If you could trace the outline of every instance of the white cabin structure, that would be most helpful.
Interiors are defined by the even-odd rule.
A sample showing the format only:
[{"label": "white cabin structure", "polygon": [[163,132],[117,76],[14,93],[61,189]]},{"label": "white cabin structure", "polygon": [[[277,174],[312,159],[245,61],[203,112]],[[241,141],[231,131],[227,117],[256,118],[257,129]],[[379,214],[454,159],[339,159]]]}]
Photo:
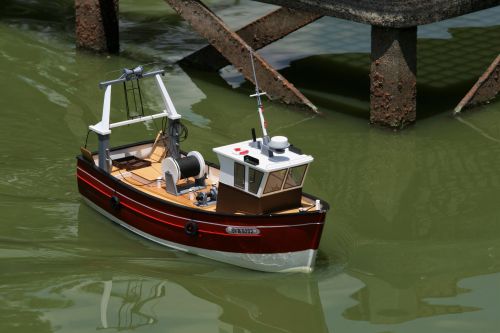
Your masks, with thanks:
[{"label": "white cabin structure", "polygon": [[[219,197],[217,211],[223,212],[234,213],[239,211],[243,213],[266,213],[300,206],[300,202],[302,194],[302,188],[309,165],[313,160],[312,156],[303,154],[292,146],[289,146],[285,137],[273,137],[268,145],[264,145],[262,139],[244,141],[212,149],[217,154],[220,164]],[[286,142],[280,149],[268,149],[271,145],[280,139]]]}]

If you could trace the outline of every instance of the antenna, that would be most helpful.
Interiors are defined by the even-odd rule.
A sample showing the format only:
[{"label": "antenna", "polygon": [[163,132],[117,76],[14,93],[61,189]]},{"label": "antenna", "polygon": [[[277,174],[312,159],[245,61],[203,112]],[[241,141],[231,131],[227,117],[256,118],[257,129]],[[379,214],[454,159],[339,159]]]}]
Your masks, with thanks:
[{"label": "antenna", "polygon": [[250,57],[255,85],[255,94],[249,96],[252,97],[257,97],[257,101],[259,116],[261,124],[263,135],[264,144],[267,144],[269,141],[269,137],[267,133],[266,124],[263,113],[263,108],[262,101],[260,96],[262,95],[266,95],[266,93],[264,92],[260,92],[257,79],[256,74],[253,55],[253,51],[249,48]]}]

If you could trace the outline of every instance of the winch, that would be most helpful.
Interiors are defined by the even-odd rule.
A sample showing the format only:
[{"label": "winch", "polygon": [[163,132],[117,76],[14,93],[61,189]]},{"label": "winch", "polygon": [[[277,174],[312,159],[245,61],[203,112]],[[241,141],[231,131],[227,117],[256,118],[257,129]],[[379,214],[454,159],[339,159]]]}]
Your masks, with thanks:
[{"label": "winch", "polygon": [[177,158],[171,157],[165,158],[162,162],[162,172],[165,178],[166,188],[167,192],[176,195],[184,193],[187,189],[182,190],[177,187],[179,180],[186,179],[192,177],[195,179],[195,185],[200,188],[204,187],[205,173],[205,162],[203,156],[198,151],[191,151],[184,157]]},{"label": "winch", "polygon": [[211,189],[207,192],[198,192],[196,196],[196,201],[198,202],[194,203],[198,206],[207,206],[207,205],[215,203],[217,200],[217,195],[218,193],[217,188],[214,184]]}]

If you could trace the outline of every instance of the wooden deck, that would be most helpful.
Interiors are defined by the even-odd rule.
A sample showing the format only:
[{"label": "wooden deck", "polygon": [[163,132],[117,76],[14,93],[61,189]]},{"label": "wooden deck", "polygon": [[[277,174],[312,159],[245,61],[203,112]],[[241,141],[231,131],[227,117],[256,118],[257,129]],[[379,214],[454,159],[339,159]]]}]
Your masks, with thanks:
[{"label": "wooden deck", "polygon": [[[197,192],[208,192],[212,185],[217,185],[219,177],[219,170],[214,168],[209,168],[209,172],[205,184],[206,188],[195,192],[182,194],[178,196],[173,195],[167,192],[165,186],[165,181],[162,176],[161,167],[161,163],[157,162],[152,162],[150,166],[130,171],[127,171],[113,166],[111,174],[118,179],[132,186],[138,190],[148,194],[173,203],[191,208],[207,211],[215,212],[216,204],[212,204],[205,206],[199,206],[195,204],[197,202],[195,198]],[[314,207],[314,201],[303,196],[301,208],[306,209]],[[188,187],[191,183],[194,187],[194,179],[180,180],[178,185]],[[284,211],[276,212],[276,214],[287,214],[300,212],[298,206],[297,208]]]},{"label": "wooden deck", "polygon": [[[191,200],[190,196],[195,197],[195,193],[187,193],[177,196],[168,193],[165,188],[165,181],[162,176],[161,167],[161,163],[157,162],[152,162],[150,166],[139,169],[128,171],[114,167],[111,174],[117,178],[129,184],[138,190],[159,198],[181,205],[206,211],[215,211],[216,204],[214,204],[202,207],[195,205],[196,199]],[[206,189],[196,191],[198,192],[202,191],[205,192],[210,190],[210,186],[215,183],[212,174],[206,181]],[[180,180],[179,185],[189,186],[189,182],[194,184],[194,179]]]},{"label": "wooden deck", "polygon": [[[167,192],[164,178],[162,172],[161,161],[167,156],[167,152],[162,140],[159,140],[161,132],[153,143],[150,151],[146,153],[145,157],[141,152],[137,156],[144,156],[141,158],[137,158],[141,161],[146,161],[151,164],[132,170],[126,170],[126,164],[118,163],[114,163],[111,170],[111,175],[133,187],[138,190],[158,198],[183,206],[204,211],[215,212],[216,208],[216,203],[203,206],[196,205],[197,201],[195,197],[197,193],[210,191],[212,185],[217,186],[219,182],[220,170],[212,166],[205,166],[207,177],[205,181],[205,188],[183,194],[176,196]],[[277,212],[273,214],[290,214],[299,212],[300,209],[306,210],[315,208],[315,201],[302,195],[301,203],[301,207]],[[188,189],[195,186],[195,178],[181,179],[177,184],[178,187]],[[126,156],[136,155],[138,152],[131,149],[127,152]],[[97,155],[89,157],[97,164]],[[244,212],[236,212],[236,214],[248,214]],[[119,163],[120,159],[115,159]]]}]

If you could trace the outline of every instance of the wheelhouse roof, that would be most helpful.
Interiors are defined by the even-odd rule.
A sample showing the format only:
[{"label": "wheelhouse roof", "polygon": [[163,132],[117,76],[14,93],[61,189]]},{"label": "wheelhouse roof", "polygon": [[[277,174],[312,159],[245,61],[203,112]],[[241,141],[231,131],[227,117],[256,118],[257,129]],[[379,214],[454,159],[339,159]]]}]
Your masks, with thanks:
[{"label": "wheelhouse roof", "polygon": [[[212,149],[214,152],[219,155],[249,166],[263,172],[270,172],[297,166],[311,163],[314,159],[311,155],[300,154],[290,150],[289,148],[285,149],[283,153],[274,153],[272,157],[270,157],[262,153],[261,154],[261,149],[251,146],[252,140],[249,140],[218,147]],[[250,156],[259,160],[258,166],[245,161],[245,156]],[[262,142],[262,138],[256,141]]]}]

